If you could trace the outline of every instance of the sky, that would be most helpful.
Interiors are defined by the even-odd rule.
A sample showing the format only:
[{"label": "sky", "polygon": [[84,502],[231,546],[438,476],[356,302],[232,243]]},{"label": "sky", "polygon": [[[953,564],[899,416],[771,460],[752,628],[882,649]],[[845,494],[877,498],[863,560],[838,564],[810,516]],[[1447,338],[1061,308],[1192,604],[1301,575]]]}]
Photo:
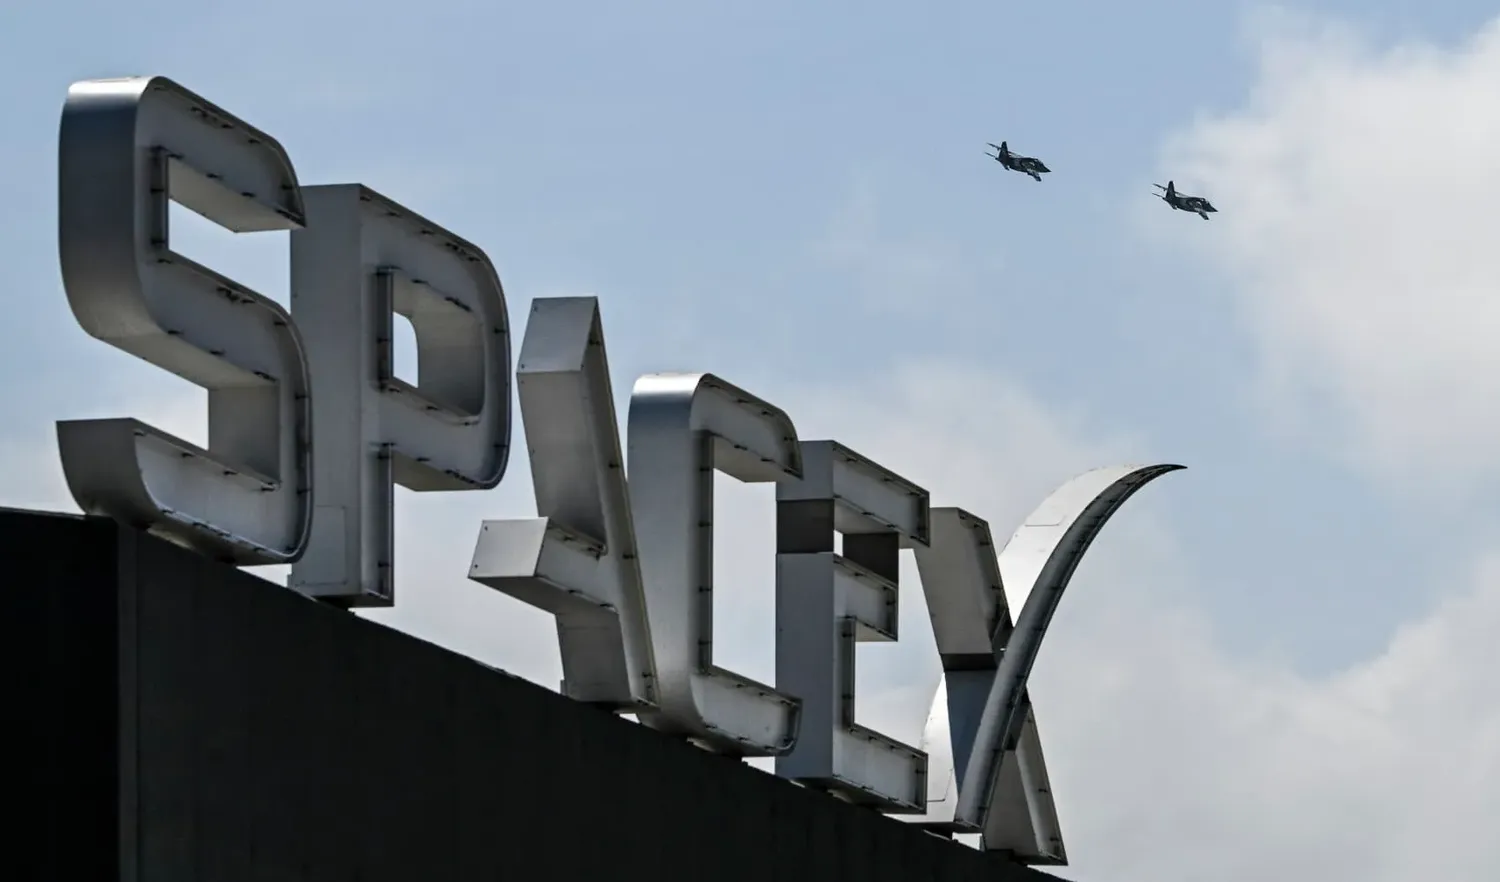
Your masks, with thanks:
[{"label": "sky", "polygon": [[[13,379],[0,389],[0,505],[74,511],[56,458],[54,420],[133,415],[194,441],[207,437],[203,392],[84,335],[68,310],[56,265],[56,123],[69,82],[93,77],[165,74],[272,134],[289,150],[303,184],[362,182],[482,246],[498,266],[517,332],[533,297],[598,295],[622,418],[635,377],[661,370],[709,370],[789,411],[803,438],[834,438],[988,521],[1001,539],[1062,480],[1093,466],[1146,461],[1187,464],[1128,503],[1080,566],[1036,667],[1031,686],[1072,865],[1061,874],[1078,882],[1360,878],[1488,882],[1500,867],[1500,685],[1488,674],[1500,661],[1499,417],[1485,378],[1500,375],[1500,251],[1483,231],[1500,194],[1500,18],[1480,2],[1130,3],[673,2],[530,4],[267,1],[232,7],[146,0],[135,4],[14,2],[0,7],[0,160],[15,173],[1,209],[9,309],[0,366]],[[553,687],[560,672],[549,618],[464,579],[481,519],[534,515],[523,450],[490,493],[398,495],[397,606],[368,616]],[[721,663],[772,680],[772,491],[720,481],[717,554]],[[907,561],[900,642],[860,650],[861,719],[914,743],[939,673],[914,568]],[[178,212],[173,246],[286,303],[285,234],[233,236]],[[1054,169],[1041,185],[983,159],[984,143],[1002,139]],[[1208,224],[1151,198],[1151,184],[1169,179],[1221,209]]]}]

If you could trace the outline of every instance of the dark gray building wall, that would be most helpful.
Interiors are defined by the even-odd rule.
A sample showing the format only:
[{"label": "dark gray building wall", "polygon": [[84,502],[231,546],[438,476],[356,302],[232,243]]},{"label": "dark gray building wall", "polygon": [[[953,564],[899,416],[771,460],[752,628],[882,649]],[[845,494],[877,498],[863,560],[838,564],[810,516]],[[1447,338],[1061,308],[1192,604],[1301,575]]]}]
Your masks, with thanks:
[{"label": "dark gray building wall", "polygon": [[1002,880],[1056,882],[1055,877],[973,851],[631,724],[402,633],[307,599],[263,580],[99,519],[0,510],[0,550],[9,582],[0,596],[12,700],[5,702],[7,731],[20,733],[12,795],[11,862],[0,879],[397,882],[489,879],[576,880],[654,873],[658,879],[769,880]]}]

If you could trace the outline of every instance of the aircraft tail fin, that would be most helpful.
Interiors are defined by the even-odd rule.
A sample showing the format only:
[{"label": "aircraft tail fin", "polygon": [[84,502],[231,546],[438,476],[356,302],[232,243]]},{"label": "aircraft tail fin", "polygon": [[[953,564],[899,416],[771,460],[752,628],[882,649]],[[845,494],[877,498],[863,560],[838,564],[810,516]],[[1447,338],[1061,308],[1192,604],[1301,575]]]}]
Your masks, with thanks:
[{"label": "aircraft tail fin", "polygon": [[1166,190],[1167,195],[1175,195],[1175,185],[1173,181],[1169,180]]}]

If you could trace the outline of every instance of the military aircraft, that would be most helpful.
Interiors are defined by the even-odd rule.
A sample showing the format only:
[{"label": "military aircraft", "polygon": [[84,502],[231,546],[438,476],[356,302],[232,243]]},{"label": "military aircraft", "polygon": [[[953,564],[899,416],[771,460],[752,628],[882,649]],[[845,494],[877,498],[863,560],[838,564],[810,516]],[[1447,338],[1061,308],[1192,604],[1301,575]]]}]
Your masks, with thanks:
[{"label": "military aircraft", "polygon": [[1027,174],[1037,181],[1041,181],[1041,174],[1050,173],[1050,169],[1040,160],[1033,157],[1021,156],[1010,152],[1007,142],[1003,141],[998,145],[990,143],[988,146],[996,150],[996,154],[986,154],[1009,170],[1021,172]]},{"label": "military aircraft", "polygon": [[1168,184],[1164,187],[1159,184],[1152,185],[1164,192],[1158,194],[1154,194],[1169,204],[1174,209],[1196,213],[1207,221],[1209,213],[1216,213],[1217,209],[1206,199],[1202,197],[1184,195],[1177,192],[1173,181],[1169,180]]}]

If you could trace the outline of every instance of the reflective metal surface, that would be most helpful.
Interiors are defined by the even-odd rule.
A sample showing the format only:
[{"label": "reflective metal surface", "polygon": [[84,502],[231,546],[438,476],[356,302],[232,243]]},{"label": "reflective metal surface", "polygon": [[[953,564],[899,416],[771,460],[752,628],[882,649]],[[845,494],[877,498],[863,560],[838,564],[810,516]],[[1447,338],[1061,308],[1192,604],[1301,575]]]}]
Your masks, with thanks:
[{"label": "reflective metal surface", "polygon": [[556,615],[564,679],[562,693],[578,700],[622,710],[640,711],[656,706],[656,668],[602,327],[596,297],[534,299],[517,369],[517,385],[539,518],[484,521],[468,578]]},{"label": "reflective metal surface", "polygon": [[[895,641],[899,633],[899,549],[928,543],[930,501],[926,491],[834,441],[802,442],[803,479],[777,486],[776,686],[802,698],[802,728],[794,750],[776,759],[777,774],[889,812],[923,812],[926,801],[927,758],[923,752],[856,723],[856,644],[863,641]],[[843,554],[834,553],[835,532],[843,533]]]},{"label": "reflective metal surface", "polygon": [[312,497],[308,353],[284,309],[253,290],[171,250],[167,206],[172,199],[235,233],[295,229],[304,222],[301,190],[288,155],[274,139],[166,78],[142,77],[74,83],[68,93],[60,127],[58,228],[61,272],[70,307],[86,333],[209,390],[207,450],[133,419],[60,421],[57,428],[63,470],[71,492],[83,511],[118,519],[217,558],[240,564],[282,564],[300,557],[308,541]]},{"label": "reflective metal surface", "polygon": [[774,756],[790,750],[797,737],[801,702],[792,695],[713,664],[713,473],[716,469],[747,483],[781,483],[802,477],[801,451],[792,421],[782,410],[710,374],[650,374],[636,381],[629,409],[628,430],[629,474],[642,574],[648,598],[659,678],[660,710],[640,717],[648,726],[688,736],[718,751],[741,756]]},{"label": "reflective metal surface", "polygon": [[[312,546],[292,570],[290,585],[302,593],[351,606],[386,606],[394,602],[393,482],[415,491],[471,491],[496,487],[508,466],[511,420],[509,331],[504,292],[490,259],[476,246],[360,184],[305,187],[308,226],[292,234],[292,314],[309,343],[318,430],[314,445],[318,498],[314,513]],[[418,382],[414,385],[394,376],[391,354],[392,324],[396,312],[410,320],[418,345]]]},{"label": "reflective metal surface", "polygon": [[[1031,864],[1064,864],[1066,856],[1026,683],[1051,617],[1083,554],[1115,511],[1145,484],[1181,465],[1115,466],[1086,472],[1063,485],[1028,517],[996,560],[987,523],[959,509],[933,510],[933,541],[928,549],[917,548],[917,560],[945,672],[923,738],[932,763],[928,815],[916,821],[939,829],[982,833],[982,848],[1007,851]],[[1022,612],[1013,624],[1000,574],[1003,569],[1011,585],[1024,592]]]}]

